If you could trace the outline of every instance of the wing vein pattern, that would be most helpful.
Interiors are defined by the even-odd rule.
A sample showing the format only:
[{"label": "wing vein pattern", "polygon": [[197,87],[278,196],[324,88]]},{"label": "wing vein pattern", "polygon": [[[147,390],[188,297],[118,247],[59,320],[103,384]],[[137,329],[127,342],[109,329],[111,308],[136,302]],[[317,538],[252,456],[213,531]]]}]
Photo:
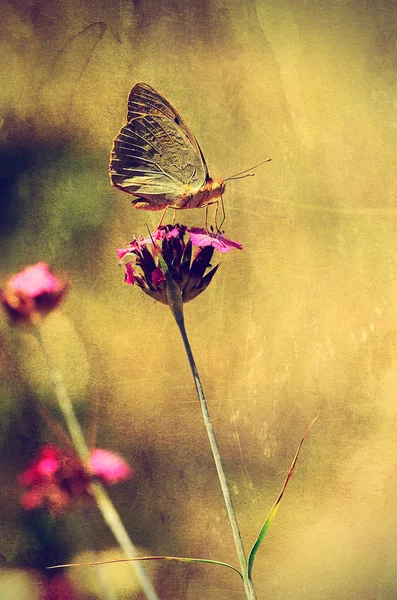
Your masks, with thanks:
[{"label": "wing vein pattern", "polygon": [[181,116],[161,94],[146,84],[138,82],[129,95],[127,122],[115,139],[110,161],[110,175],[112,183],[117,187],[138,197],[139,201],[146,202],[148,206],[139,206],[150,210],[159,210],[167,205],[172,206],[184,195],[197,192],[206,182],[209,176],[207,167],[200,147]]}]

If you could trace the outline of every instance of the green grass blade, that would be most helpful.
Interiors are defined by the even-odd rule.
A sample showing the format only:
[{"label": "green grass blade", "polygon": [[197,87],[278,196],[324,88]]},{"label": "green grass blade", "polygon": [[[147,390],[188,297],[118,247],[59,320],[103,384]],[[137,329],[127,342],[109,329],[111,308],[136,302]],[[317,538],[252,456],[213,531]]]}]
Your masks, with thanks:
[{"label": "green grass blade", "polygon": [[251,578],[253,563],[257,552],[270,526],[274,519],[287,486],[293,474],[296,463],[304,441],[309,432],[319,415],[317,415],[310,424],[303,436],[297,450],[278,497],[270,511],[260,532],[250,552],[248,559],[248,577]]},{"label": "green grass blade", "polygon": [[197,563],[212,564],[227,567],[239,574],[242,579],[242,574],[238,569],[227,563],[215,560],[195,558],[189,558],[166,556],[145,556],[143,557],[127,558],[102,561],[98,561],[83,563],[73,563],[50,566],[46,569],[54,569],[70,567],[99,565],[135,561],[152,561],[156,560],[175,561],[190,563]]}]

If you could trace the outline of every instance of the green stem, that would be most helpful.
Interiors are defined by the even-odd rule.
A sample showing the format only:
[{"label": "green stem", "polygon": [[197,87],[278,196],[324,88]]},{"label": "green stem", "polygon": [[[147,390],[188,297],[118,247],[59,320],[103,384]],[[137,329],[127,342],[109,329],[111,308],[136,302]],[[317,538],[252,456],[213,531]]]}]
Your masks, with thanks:
[{"label": "green stem", "polygon": [[[54,366],[50,356],[47,351],[39,328],[35,328],[34,333],[42,351],[53,383],[56,396],[61,410],[63,414],[72,440],[78,455],[87,469],[89,451],[85,439],[73,409],[73,405],[67,392],[60,373]],[[126,530],[121,520],[119,515],[105,489],[100,483],[95,481],[91,483],[91,491],[98,507],[104,519],[127,558],[137,558],[139,555]],[[147,600],[159,600],[151,582],[142,565],[138,562],[132,562],[131,566],[139,582]]]},{"label": "green stem", "polygon": [[231,527],[242,574],[246,596],[247,600],[256,600],[256,594],[251,580],[249,576],[247,559],[243,545],[240,531],[230,492],[222,464],[219,449],[216,440],[201,382],[184,323],[183,306],[180,289],[172,278],[168,270],[165,273],[167,281],[167,296],[170,308],[180,331],[196,388],[202,411],[204,422],[209,440],[225,503]]},{"label": "green stem", "polygon": [[252,583],[248,576],[248,569],[247,560],[235,511],[221,460],[220,454],[210,417],[200,378],[191,348],[183,320],[176,320],[181,334],[192,373],[201,407],[204,421],[212,452],[224,499],[230,523],[243,578],[247,600],[256,600],[256,595]]}]

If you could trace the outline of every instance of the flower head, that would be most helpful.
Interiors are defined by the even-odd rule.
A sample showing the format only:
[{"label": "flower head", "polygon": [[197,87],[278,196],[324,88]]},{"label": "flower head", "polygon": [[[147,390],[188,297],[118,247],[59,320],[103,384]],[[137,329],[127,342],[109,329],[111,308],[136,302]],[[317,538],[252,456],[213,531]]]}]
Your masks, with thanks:
[{"label": "flower head", "polygon": [[[168,304],[166,289],[166,274],[162,266],[164,262],[172,278],[177,284],[181,292],[183,302],[190,301],[206,289],[216,272],[218,265],[207,271],[211,267],[210,263],[215,249],[225,253],[233,248],[241,249],[241,245],[228,239],[222,235],[212,234],[203,229],[194,228],[190,229],[183,225],[167,225],[157,228],[150,236],[136,238],[125,248],[117,250],[118,256],[123,261],[125,270],[125,282],[132,285],[136,284],[146,293],[155,299],[163,303]],[[199,246],[197,253],[192,257],[192,246]],[[190,237],[188,241],[184,241],[187,233]]]},{"label": "flower head", "polygon": [[27,324],[32,323],[43,317],[55,308],[61,302],[65,295],[68,287],[68,283],[60,279],[50,271],[48,264],[43,261],[34,265],[26,267],[23,271],[10,277],[6,282],[4,287],[0,292],[0,299],[6,311],[13,322],[18,324],[23,323]]},{"label": "flower head", "polygon": [[132,471],[125,461],[118,455],[105,450],[98,449],[91,451],[89,459],[89,473],[83,466],[80,460],[75,454],[67,453],[61,448],[54,445],[47,445],[41,448],[37,456],[32,460],[27,469],[20,474],[18,478],[19,484],[27,488],[21,499],[22,506],[27,510],[31,510],[42,507],[47,508],[53,515],[60,515],[66,512],[76,500],[90,497],[89,488],[92,476],[99,478],[103,483],[112,484],[119,482],[131,477]]}]

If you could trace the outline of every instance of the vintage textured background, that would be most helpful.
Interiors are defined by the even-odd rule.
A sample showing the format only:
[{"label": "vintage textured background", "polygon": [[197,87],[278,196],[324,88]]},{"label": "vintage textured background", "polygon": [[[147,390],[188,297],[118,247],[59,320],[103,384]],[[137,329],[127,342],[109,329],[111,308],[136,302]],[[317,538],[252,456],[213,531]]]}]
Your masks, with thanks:
[{"label": "vintage textured background", "polygon": [[[252,542],[281,485],[301,435],[318,410],[322,413],[306,444],[283,505],[257,558],[255,578],[259,599],[288,600],[395,600],[397,593],[397,432],[397,279],[396,139],[397,135],[397,10],[393,2],[333,1],[194,0],[85,1],[1,0],[1,116],[0,215],[2,276],[38,260],[49,260],[56,269],[69,273],[74,285],[61,311],[49,318],[44,331],[86,426],[99,445],[125,454],[136,472],[133,481],[111,491],[133,538],[147,553],[199,556],[237,562],[187,363],[170,313],[123,283],[114,249],[155,224],[159,216],[131,209],[128,197],[109,186],[107,168],[111,142],[124,122],[128,92],[137,81],[146,81],[163,92],[183,115],[201,144],[212,175],[225,177],[271,155],[272,162],[258,169],[255,177],[228,184],[226,234],[242,242],[245,250],[226,255],[211,287],[185,309],[187,321],[247,546]],[[93,547],[110,548],[113,540],[95,515],[72,515],[56,526],[43,515],[22,515],[15,478],[42,442],[54,439],[34,409],[38,399],[57,415],[42,363],[30,336],[17,336],[2,319],[0,333],[1,351],[1,580],[12,598],[37,599],[38,589],[28,578],[45,577],[44,567]],[[242,599],[239,578],[217,567],[162,565],[149,566],[162,600]],[[204,215],[199,210],[183,213],[184,222],[201,226]]]}]

